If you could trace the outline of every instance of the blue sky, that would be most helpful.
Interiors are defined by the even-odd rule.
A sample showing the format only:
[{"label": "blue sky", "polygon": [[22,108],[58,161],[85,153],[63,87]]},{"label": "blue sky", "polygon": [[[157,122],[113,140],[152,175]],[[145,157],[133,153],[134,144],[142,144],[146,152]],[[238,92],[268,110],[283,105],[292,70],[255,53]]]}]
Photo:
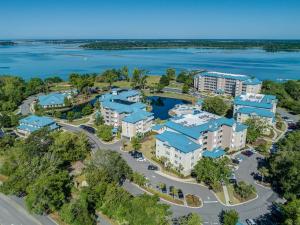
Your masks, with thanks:
[{"label": "blue sky", "polygon": [[33,38],[251,38],[300,39],[300,0],[294,0],[169,0],[25,0],[1,0],[0,9],[0,39]]}]

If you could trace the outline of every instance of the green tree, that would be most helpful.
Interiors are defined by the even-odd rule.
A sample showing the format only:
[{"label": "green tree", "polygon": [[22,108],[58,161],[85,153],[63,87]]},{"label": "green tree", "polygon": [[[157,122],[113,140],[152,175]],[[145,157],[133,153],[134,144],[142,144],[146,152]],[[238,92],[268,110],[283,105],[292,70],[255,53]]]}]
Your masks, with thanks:
[{"label": "green tree", "polygon": [[127,66],[123,66],[120,70],[121,78],[123,80],[129,81],[130,80],[129,75],[129,71]]},{"label": "green tree", "polygon": [[131,144],[134,150],[140,150],[141,146],[141,143],[140,138],[136,137],[133,137],[131,140]]},{"label": "green tree", "polygon": [[116,71],[114,70],[107,70],[103,72],[102,77],[103,77],[105,82],[109,83],[109,88],[111,89],[113,83],[117,81],[118,79],[118,75]]},{"label": "green tree", "polygon": [[111,141],[113,138],[112,129],[113,127],[108,125],[102,124],[104,125],[100,125],[97,129],[97,136],[100,138],[104,141]]},{"label": "green tree", "polygon": [[42,79],[38,78],[31,78],[28,82],[26,86],[26,96],[28,96],[39,93],[39,92],[43,92],[45,88],[45,85]]},{"label": "green tree", "polygon": [[244,181],[243,181],[238,182],[234,187],[234,189],[236,193],[237,194],[243,199],[247,199],[252,196],[255,192],[255,188],[254,186],[250,184],[246,184]]},{"label": "green tree", "polygon": [[107,178],[110,182],[115,181],[113,182],[118,182],[120,181],[122,177],[129,178],[131,177],[132,171],[131,169],[126,162],[120,155],[119,153],[110,151],[108,150],[99,150],[94,154],[92,155],[92,159],[87,170],[88,172],[88,183],[98,183],[92,180],[96,177],[94,172],[99,173],[103,176],[103,174],[107,174]]},{"label": "green tree", "polygon": [[104,120],[103,116],[101,115],[97,115],[96,113],[95,121],[95,125],[98,126],[103,125],[105,121]]},{"label": "green tree", "polygon": [[281,210],[283,215],[284,223],[284,225],[296,225],[300,224],[300,199],[295,199],[286,203],[285,205],[281,206]]},{"label": "green tree", "polygon": [[72,121],[75,119],[75,115],[73,111],[69,111],[68,113],[67,111],[67,120],[71,122]]},{"label": "green tree", "polygon": [[47,173],[43,173],[36,181],[27,188],[27,192],[28,194],[25,199],[26,204],[30,211],[40,214],[44,212],[52,212],[58,209],[63,205],[66,200],[70,195],[71,185],[71,180],[69,176],[67,171],[58,171],[57,173],[51,174]]},{"label": "green tree", "polygon": [[70,107],[72,104],[72,100],[69,98],[65,97],[64,100],[64,104],[66,107]]},{"label": "green tree", "polygon": [[220,219],[222,224],[225,225],[236,225],[238,223],[239,217],[238,213],[234,210],[230,210],[226,211],[222,211],[221,214],[221,219]]},{"label": "green tree", "polygon": [[210,158],[204,158],[200,160],[199,160],[195,166],[194,168],[194,172],[196,176],[197,181],[199,182],[203,182],[212,187],[216,187],[222,181],[228,181],[230,174],[230,170],[228,164],[228,159],[224,158],[225,159],[214,160]]},{"label": "green tree", "polygon": [[133,178],[131,178],[133,182],[140,186],[144,186],[146,184],[147,180],[144,175],[141,174],[137,172],[133,172],[132,177]]},{"label": "green tree", "polygon": [[81,199],[76,199],[78,200],[73,200],[69,203],[64,204],[61,210],[60,211],[60,215],[62,219],[62,220],[71,225],[92,225],[96,224],[96,222],[93,216],[89,211],[88,207],[88,203],[85,200]]},{"label": "green tree", "polygon": [[258,138],[262,136],[263,132],[267,127],[267,126],[264,121],[260,120],[262,119],[254,118],[249,118],[245,123],[248,127],[247,131],[247,135],[246,139],[247,143],[251,143],[255,142]]},{"label": "green tree", "polygon": [[218,96],[214,97],[208,97],[204,99],[203,104],[203,110],[208,111],[208,112],[222,116],[224,116],[229,108],[228,106],[222,98]]},{"label": "green tree", "polygon": [[200,216],[196,213],[191,213],[185,216],[181,216],[178,220],[179,224],[182,225],[201,225],[203,224],[203,220],[202,220],[201,216]]},{"label": "green tree", "polygon": [[166,75],[162,75],[160,78],[159,83],[164,86],[164,87],[169,85],[170,81],[168,77]]},{"label": "green tree", "polygon": [[82,110],[82,114],[85,115],[85,116],[93,113],[93,108],[91,104],[90,103],[85,106],[84,107]]},{"label": "green tree", "polygon": [[187,94],[189,91],[189,85],[186,83],[185,82],[182,88],[182,93],[183,93]]},{"label": "green tree", "polygon": [[276,154],[272,154],[268,161],[269,163],[270,180],[273,182],[274,187],[288,199],[297,197],[300,192],[300,178],[299,174],[300,168],[300,153],[299,149],[300,143],[300,131],[295,131],[290,133],[284,138],[279,141],[276,146],[277,150],[278,150]]},{"label": "green tree", "polygon": [[169,80],[169,81],[174,80],[175,80],[176,76],[176,72],[175,69],[171,68],[168,68],[166,71],[166,75]]}]

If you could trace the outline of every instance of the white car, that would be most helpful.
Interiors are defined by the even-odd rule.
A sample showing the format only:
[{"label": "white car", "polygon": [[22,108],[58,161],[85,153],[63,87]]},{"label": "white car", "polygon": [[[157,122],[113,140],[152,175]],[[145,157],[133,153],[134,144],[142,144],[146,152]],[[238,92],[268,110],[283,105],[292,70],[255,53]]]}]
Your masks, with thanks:
[{"label": "white car", "polygon": [[142,157],[141,157],[137,159],[138,162],[142,162],[146,161],[146,159]]}]

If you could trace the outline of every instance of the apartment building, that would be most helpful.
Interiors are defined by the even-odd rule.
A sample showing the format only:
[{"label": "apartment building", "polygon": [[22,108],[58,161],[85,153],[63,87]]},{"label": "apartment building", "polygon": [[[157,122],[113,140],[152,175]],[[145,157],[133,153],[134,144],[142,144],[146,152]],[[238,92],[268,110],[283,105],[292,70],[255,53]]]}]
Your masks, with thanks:
[{"label": "apartment building", "polygon": [[139,110],[126,117],[122,120],[122,136],[130,139],[135,136],[142,134],[144,134],[150,131],[153,123],[154,118],[153,113],[148,112],[143,110]]},{"label": "apartment building", "polygon": [[59,127],[54,120],[48,117],[42,116],[30,115],[32,116],[29,116],[20,120],[19,122],[19,126],[17,128],[17,132],[21,135],[26,137],[32,133],[43,128],[49,128],[50,130],[54,130],[59,128]]},{"label": "apartment building", "polygon": [[194,88],[201,92],[211,92],[221,94],[226,94],[234,96],[242,95],[240,94],[244,93],[259,93],[261,89],[262,82],[256,78],[252,78],[246,75],[226,73],[216,72],[202,72],[194,76]]},{"label": "apartment building", "polygon": [[65,99],[71,99],[72,97],[73,96],[77,94],[77,90],[66,90],[68,91],[56,92],[51,93],[44,95],[40,95],[38,98],[38,103],[41,107],[45,109],[54,108],[58,108],[65,107]]},{"label": "apartment building", "polygon": [[278,100],[277,102],[276,96],[271,95],[257,94],[246,93],[236,97],[234,101],[234,117],[235,117],[237,121],[242,123],[244,122],[249,118],[258,118],[264,120],[267,124],[272,125],[274,124],[275,120],[275,116],[277,104]]},{"label": "apartment building", "polygon": [[224,149],[235,150],[245,147],[246,139],[247,126],[237,122],[233,119],[229,119],[206,112],[202,111],[196,111],[193,113],[173,117],[164,124],[165,129],[160,129],[164,131],[156,136],[156,157],[165,159],[175,167],[173,168],[181,168],[181,173],[188,175],[201,157],[206,157],[217,158],[223,156],[225,153]]},{"label": "apartment building", "polygon": [[138,134],[144,134],[151,130],[152,124],[154,117],[152,113],[146,111],[146,105],[140,102],[140,92],[135,90],[131,90],[113,89],[111,93],[103,95],[99,99],[101,107],[100,110],[106,124],[111,125],[115,128],[122,128],[122,136],[130,138]]}]

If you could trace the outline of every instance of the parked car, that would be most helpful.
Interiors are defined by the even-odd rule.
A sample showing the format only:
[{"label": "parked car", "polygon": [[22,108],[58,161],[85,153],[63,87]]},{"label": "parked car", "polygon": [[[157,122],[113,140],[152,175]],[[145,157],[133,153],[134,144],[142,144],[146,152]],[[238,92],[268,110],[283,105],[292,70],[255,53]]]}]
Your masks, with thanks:
[{"label": "parked car", "polygon": [[229,182],[235,184],[237,183],[236,177],[234,172],[232,172],[230,178],[229,177]]},{"label": "parked car", "polygon": [[96,134],[94,133],[96,132],[94,128],[86,125],[80,125],[79,127],[84,130],[92,134]]},{"label": "parked car", "polygon": [[241,153],[246,156],[249,157],[251,157],[254,153],[250,150],[244,150],[246,151],[242,151]]},{"label": "parked car", "polygon": [[252,219],[246,219],[246,223],[249,225],[257,225],[257,223]]},{"label": "parked car", "polygon": [[148,170],[158,170],[158,167],[154,165],[149,165],[148,168]]},{"label": "parked car", "polygon": [[235,159],[232,159],[232,163],[237,164],[241,163],[240,162],[237,158],[233,158]]},{"label": "parked car", "polygon": [[178,189],[178,197],[179,199],[183,199],[184,197],[184,195],[181,189]]},{"label": "parked car", "polygon": [[244,160],[243,159],[242,157],[236,157],[235,159],[240,163]]},{"label": "parked car", "polygon": [[139,162],[143,162],[147,160],[143,157],[141,157],[137,158],[138,163]]},{"label": "parked car", "polygon": [[166,186],[163,186],[161,189],[162,193],[167,193],[167,189]]}]

